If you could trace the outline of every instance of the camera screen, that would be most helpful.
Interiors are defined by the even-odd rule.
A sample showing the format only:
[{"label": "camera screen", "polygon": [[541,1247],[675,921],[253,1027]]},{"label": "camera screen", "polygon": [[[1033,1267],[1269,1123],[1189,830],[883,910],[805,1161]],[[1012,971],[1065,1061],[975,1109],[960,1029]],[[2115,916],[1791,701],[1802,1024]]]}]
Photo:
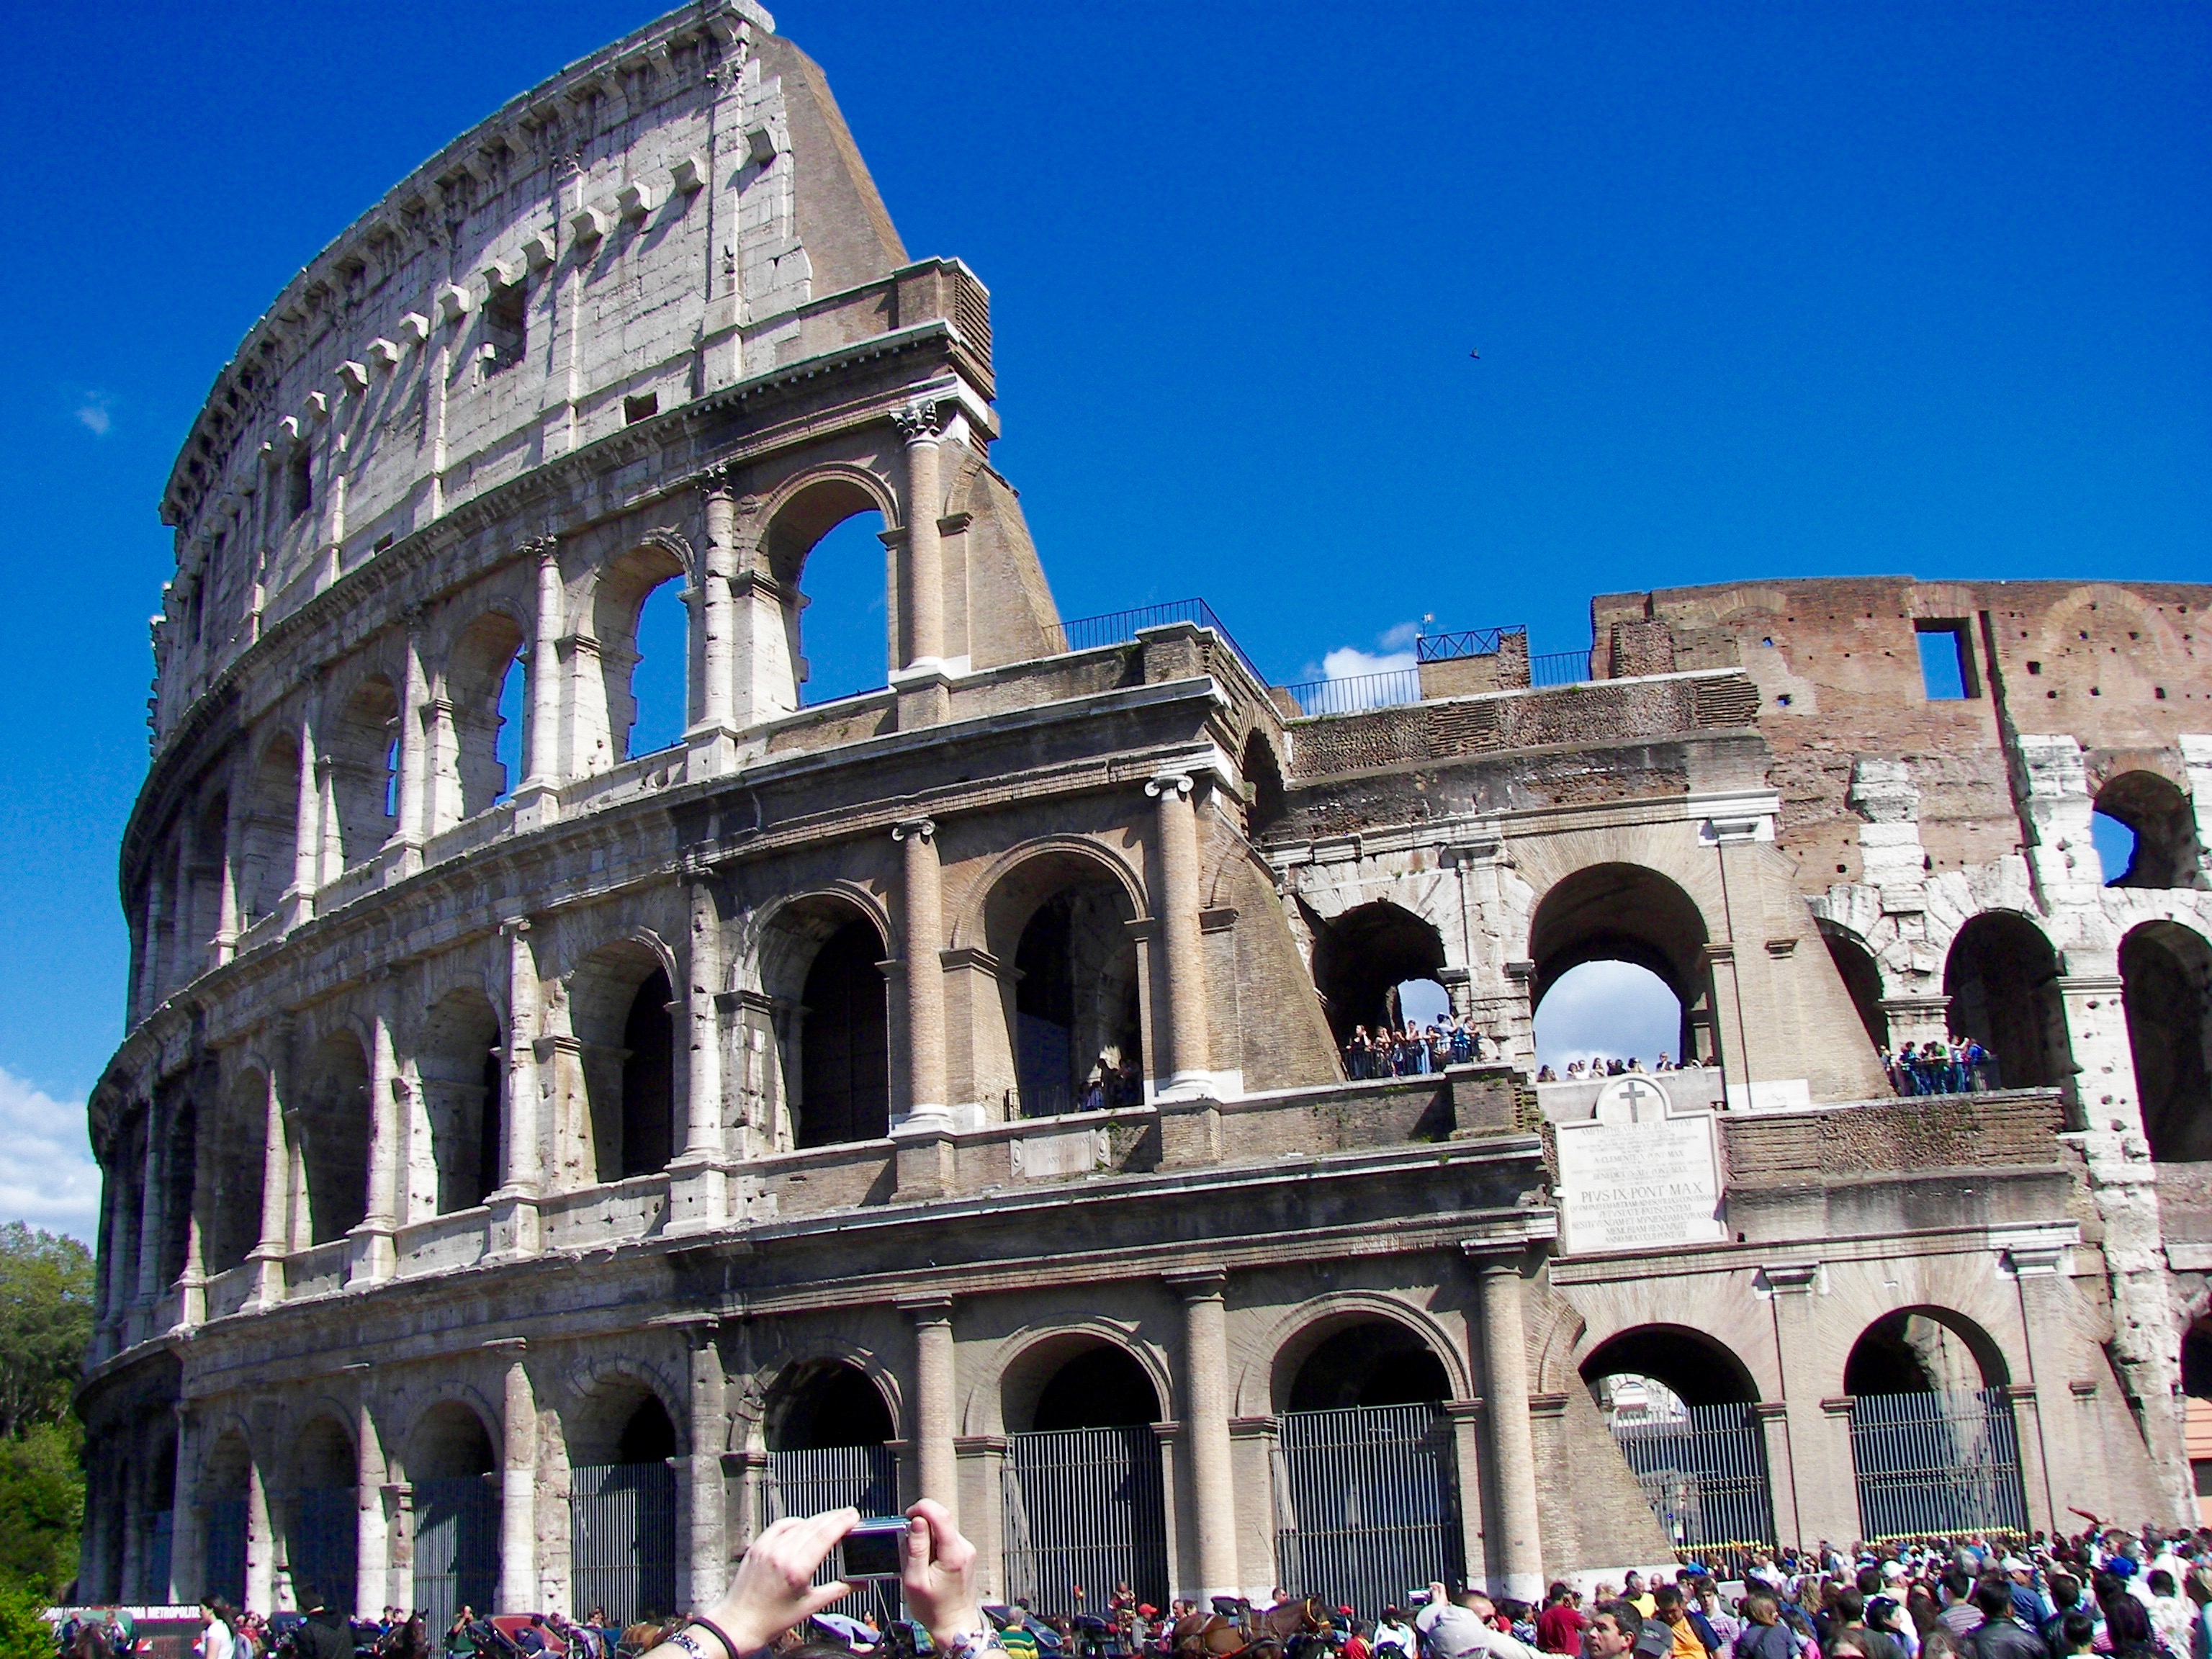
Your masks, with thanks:
[{"label": "camera screen", "polygon": [[895,1578],[900,1575],[902,1543],[906,1531],[905,1523],[900,1522],[895,1529],[857,1529],[847,1536],[842,1544],[843,1571],[841,1576],[848,1581],[859,1578]]}]

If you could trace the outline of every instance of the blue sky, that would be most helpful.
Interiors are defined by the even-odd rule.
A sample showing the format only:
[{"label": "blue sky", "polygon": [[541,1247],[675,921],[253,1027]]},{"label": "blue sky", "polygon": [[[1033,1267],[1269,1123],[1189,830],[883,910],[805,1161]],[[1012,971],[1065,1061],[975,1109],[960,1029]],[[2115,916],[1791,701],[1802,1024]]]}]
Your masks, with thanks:
[{"label": "blue sky", "polygon": [[[1103,7],[793,0],[779,25],[823,63],[911,252],[963,257],[992,289],[1005,440],[994,453],[1023,495],[1064,615],[1203,593],[1279,679],[1387,650],[1424,614],[1449,627],[1528,622],[1540,652],[1583,643],[1589,593],[1775,573],[2203,578],[2212,507],[2211,7],[2149,4],[1414,4],[1193,3],[1152,14]],[[0,1214],[82,1227],[90,1210],[75,1110],[118,1036],[125,942],[113,892],[117,839],[145,762],[146,627],[173,556],[153,508],[172,456],[215,372],[288,276],[418,161],[520,89],[655,14],[649,3],[143,7],[96,1],[17,13],[0,128],[15,165],[0,413],[2,683],[20,760],[0,781]],[[820,684],[872,653],[860,547],[817,615],[850,615],[859,655],[816,649]]]}]

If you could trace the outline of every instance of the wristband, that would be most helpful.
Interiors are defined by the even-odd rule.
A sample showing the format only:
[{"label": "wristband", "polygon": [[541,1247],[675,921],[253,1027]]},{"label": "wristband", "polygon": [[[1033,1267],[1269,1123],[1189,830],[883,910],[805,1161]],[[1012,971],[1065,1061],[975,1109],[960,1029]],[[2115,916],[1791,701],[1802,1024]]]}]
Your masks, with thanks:
[{"label": "wristband", "polygon": [[728,1659],[744,1659],[741,1650],[726,1632],[712,1620],[702,1614],[695,1613],[688,1617],[687,1625],[705,1630],[720,1644]]}]

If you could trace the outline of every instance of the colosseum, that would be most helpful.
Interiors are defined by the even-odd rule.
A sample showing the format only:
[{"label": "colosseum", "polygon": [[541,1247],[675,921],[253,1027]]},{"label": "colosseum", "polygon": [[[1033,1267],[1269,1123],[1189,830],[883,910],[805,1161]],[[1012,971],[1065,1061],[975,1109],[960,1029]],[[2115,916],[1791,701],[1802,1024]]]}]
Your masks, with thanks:
[{"label": "colosseum", "polygon": [[[702,0],[519,96],[401,182],[290,282],[215,380],[161,502],[177,561],[155,629],[151,759],[120,859],[133,949],[126,1033],[88,1108],[104,1182],[97,1336],[78,1401],[89,1440],[83,1599],[426,1607],[665,1610],[714,1598],[754,1529],[778,1513],[940,1498],[981,1547],[988,1589],[1052,1608],[1120,1580],[1148,1600],[1290,1586],[1375,1607],[1434,1575],[1503,1586],[1756,1544],[2194,1517],[2212,1455],[2197,1416],[2212,1250],[2212,585],[1799,579],[1597,597],[1587,652],[1532,659],[1525,629],[1430,635],[1395,688],[1271,685],[1202,602],[1063,620],[1012,486],[998,471],[989,292],[957,259],[909,258],[817,68],[750,0]],[[1679,1068],[1550,1081],[1536,1064],[1537,1004],[1592,962],[1635,963],[1680,1003]],[[809,700],[808,555],[855,514],[882,524],[886,655],[878,690]],[[638,753],[639,616],[666,588],[690,641],[681,737]],[[1458,1038],[1371,1078],[1350,1041],[1433,985]],[[2109,882],[2090,841],[2097,811],[2133,830],[2133,863]],[[1887,1054],[1957,1037],[1996,1057],[1912,1071]]]}]

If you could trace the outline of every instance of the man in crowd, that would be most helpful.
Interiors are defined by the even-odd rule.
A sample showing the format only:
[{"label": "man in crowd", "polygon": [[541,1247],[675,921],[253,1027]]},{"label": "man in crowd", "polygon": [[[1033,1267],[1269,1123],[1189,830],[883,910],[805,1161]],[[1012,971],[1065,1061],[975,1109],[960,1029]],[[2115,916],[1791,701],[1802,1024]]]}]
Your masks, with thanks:
[{"label": "man in crowd", "polygon": [[1565,1582],[1554,1582],[1549,1588],[1543,1609],[1536,1620],[1537,1646],[1543,1652],[1576,1656],[1582,1652],[1583,1637],[1589,1622],[1576,1603],[1579,1599]]}]

